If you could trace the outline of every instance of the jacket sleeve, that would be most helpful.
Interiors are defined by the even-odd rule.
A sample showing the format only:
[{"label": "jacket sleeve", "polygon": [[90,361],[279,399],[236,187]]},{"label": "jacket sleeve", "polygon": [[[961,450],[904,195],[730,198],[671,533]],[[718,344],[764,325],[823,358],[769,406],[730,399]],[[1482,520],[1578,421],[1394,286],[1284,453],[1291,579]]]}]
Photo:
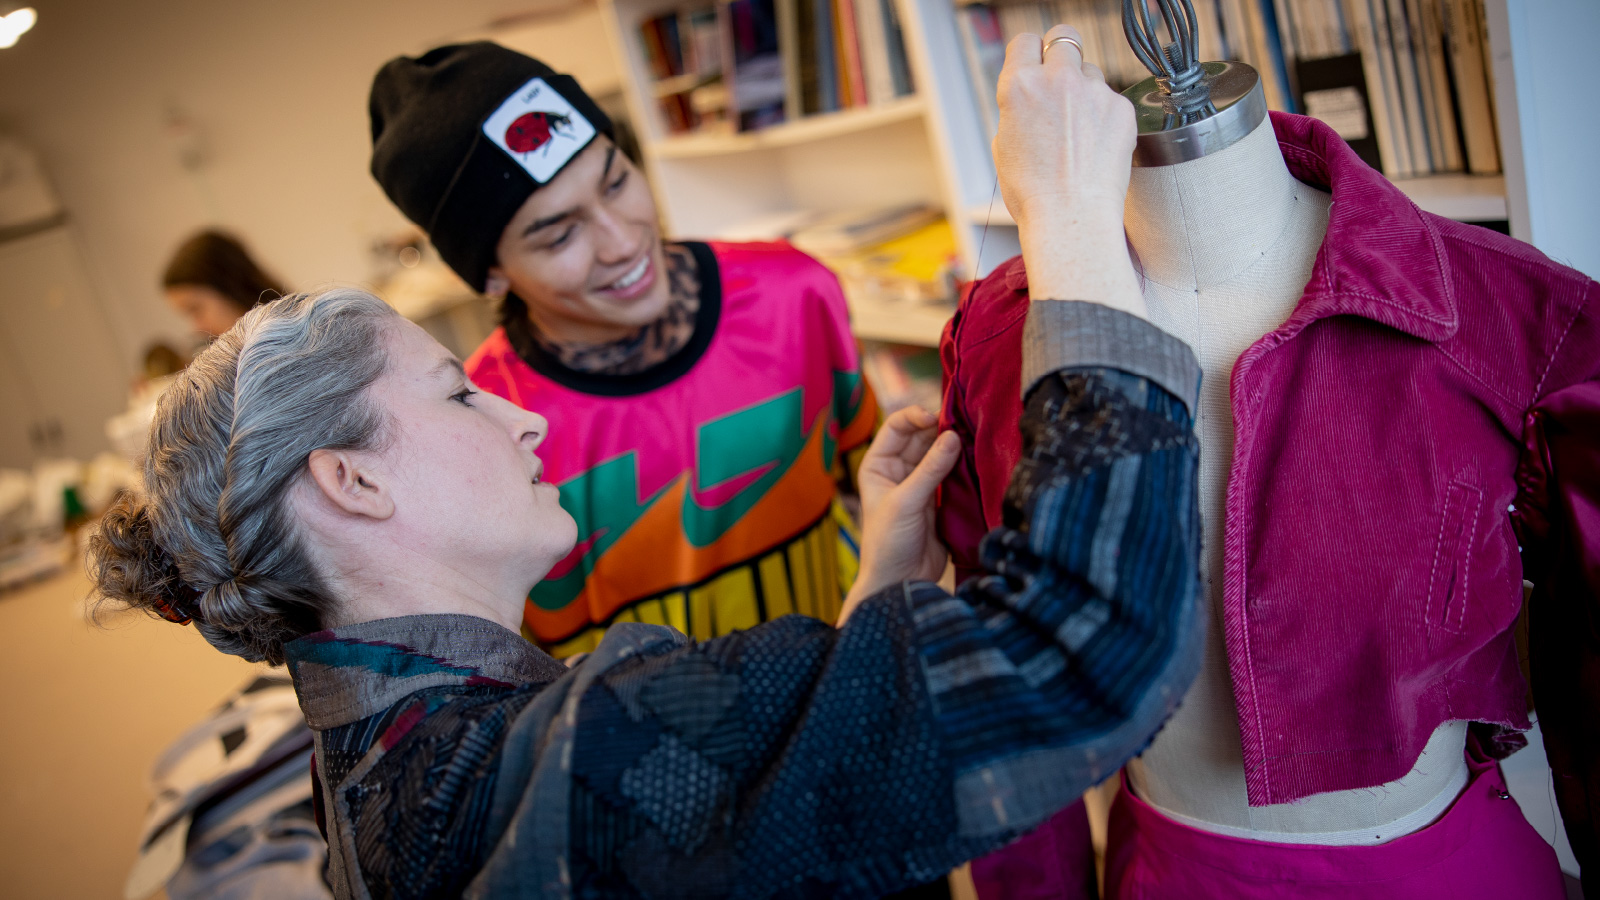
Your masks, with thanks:
[{"label": "jacket sleeve", "polygon": [[936,514],[936,523],[941,541],[949,550],[958,586],[980,572],[978,548],[984,535],[984,518],[974,446],[974,430],[967,419],[965,373],[961,366],[961,350],[963,310],[958,309],[946,326],[941,338],[940,350],[943,379],[939,428],[957,433],[961,443],[960,457],[952,471],[941,485]]},{"label": "jacket sleeve", "polygon": [[1555,796],[1589,896],[1600,897],[1600,703],[1600,377],[1566,387],[1543,398],[1528,414],[1523,459],[1517,475],[1520,489],[1515,520],[1523,550],[1525,577],[1535,584],[1530,604],[1529,632],[1532,688],[1553,780]]},{"label": "jacket sleeve", "polygon": [[870,597],[840,630],[793,616],[698,645],[671,645],[626,655],[570,693],[562,716],[571,726],[569,807],[559,846],[572,896],[876,896],[933,878],[1040,823],[1141,750],[1176,706],[1199,666],[1198,547],[1191,410],[1200,372],[1188,347],[1142,321],[1094,304],[1046,301],[1035,304],[1025,335],[1023,453],[1006,495],[1005,524],[984,541],[982,575],[951,596],[930,583],[905,583]]}]

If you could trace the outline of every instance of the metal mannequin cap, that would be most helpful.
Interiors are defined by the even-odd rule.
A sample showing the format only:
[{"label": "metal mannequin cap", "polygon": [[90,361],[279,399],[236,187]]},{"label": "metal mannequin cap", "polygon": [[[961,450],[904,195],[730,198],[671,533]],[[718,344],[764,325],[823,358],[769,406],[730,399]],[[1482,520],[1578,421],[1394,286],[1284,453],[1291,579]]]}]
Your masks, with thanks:
[{"label": "metal mannequin cap", "polygon": [[1243,139],[1266,118],[1267,110],[1259,75],[1249,64],[1231,61],[1200,63],[1198,56],[1197,22],[1190,0],[1156,0],[1172,42],[1163,44],[1147,13],[1144,0],[1123,0],[1123,29],[1136,56],[1153,75],[1122,92],[1134,105],[1139,130],[1132,165],[1143,167],[1173,165],[1215,153]]}]

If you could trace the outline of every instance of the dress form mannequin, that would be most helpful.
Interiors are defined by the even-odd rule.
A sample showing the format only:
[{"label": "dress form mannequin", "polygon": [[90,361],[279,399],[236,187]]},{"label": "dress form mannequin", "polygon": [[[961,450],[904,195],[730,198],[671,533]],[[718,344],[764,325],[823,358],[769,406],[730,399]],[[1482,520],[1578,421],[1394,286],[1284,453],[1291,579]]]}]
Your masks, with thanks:
[{"label": "dress form mannequin", "polygon": [[[1448,722],[1437,729],[1409,775],[1373,788],[1319,794],[1288,804],[1250,808],[1221,615],[1224,508],[1234,441],[1229,385],[1234,363],[1242,352],[1289,319],[1305,289],[1327,228],[1330,195],[1294,179],[1284,162],[1270,122],[1247,96],[1220,114],[1233,120],[1173,147],[1147,146],[1147,131],[1183,131],[1183,116],[1150,125],[1144,114],[1124,218],[1152,321],[1194,348],[1204,373],[1196,427],[1201,440],[1199,494],[1204,540],[1202,571],[1210,613],[1204,665],[1184,702],[1144,755],[1127,766],[1129,782],[1138,796],[1167,815],[1193,827],[1240,837],[1283,843],[1346,845],[1380,843],[1425,827],[1446,810],[1468,781],[1465,722]],[[1224,77],[1255,79],[1248,67],[1234,65]]]}]

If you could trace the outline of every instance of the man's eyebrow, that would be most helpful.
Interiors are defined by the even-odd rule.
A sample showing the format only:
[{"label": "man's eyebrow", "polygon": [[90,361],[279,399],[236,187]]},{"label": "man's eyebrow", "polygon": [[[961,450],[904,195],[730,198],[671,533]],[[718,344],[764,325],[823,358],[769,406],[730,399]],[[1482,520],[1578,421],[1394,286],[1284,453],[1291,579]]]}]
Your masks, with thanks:
[{"label": "man's eyebrow", "polygon": [[537,220],[529,225],[522,233],[522,237],[526,238],[538,231],[559,223],[576,214],[577,209],[569,209],[548,217]]},{"label": "man's eyebrow", "polygon": [[[569,209],[545,218],[536,220],[523,230],[522,237],[526,238],[540,230],[559,223],[576,214],[577,209]],[[617,147],[613,145],[608,147],[600,181],[603,189],[609,178],[610,172],[617,153]]]}]

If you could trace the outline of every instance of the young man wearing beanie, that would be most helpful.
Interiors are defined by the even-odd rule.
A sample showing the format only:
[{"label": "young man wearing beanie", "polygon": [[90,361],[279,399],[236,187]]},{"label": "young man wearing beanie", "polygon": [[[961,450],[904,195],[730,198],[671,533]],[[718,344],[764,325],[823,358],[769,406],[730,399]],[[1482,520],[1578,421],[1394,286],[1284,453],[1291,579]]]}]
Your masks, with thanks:
[{"label": "young man wearing beanie", "polygon": [[528,597],[524,633],[559,657],[590,650],[612,621],[663,623],[701,640],[795,612],[833,621],[858,562],[851,526],[837,500],[878,420],[876,403],[862,376],[840,286],[829,270],[786,244],[664,242],[652,196],[640,172],[613,143],[611,122],[571,77],[492,43],[472,43],[394,59],[377,73],[370,99],[374,176],[401,211],[425,230],[445,261],[473,287],[501,300],[501,326],[465,363],[475,385],[547,416],[558,425],[539,450],[547,472],[579,526],[578,547]]}]

